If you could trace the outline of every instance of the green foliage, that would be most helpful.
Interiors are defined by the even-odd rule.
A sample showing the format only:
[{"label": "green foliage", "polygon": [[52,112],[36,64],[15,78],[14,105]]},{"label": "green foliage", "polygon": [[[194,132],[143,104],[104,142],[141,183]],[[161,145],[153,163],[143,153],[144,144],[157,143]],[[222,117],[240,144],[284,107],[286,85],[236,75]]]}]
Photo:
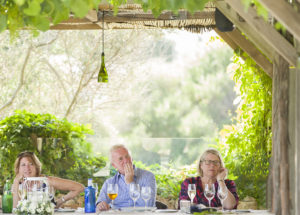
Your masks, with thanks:
[{"label": "green foliage", "polygon": [[90,9],[97,8],[101,1],[102,0],[36,0],[0,0],[0,29],[9,29],[12,35],[16,35],[18,30],[25,28],[36,30],[44,31],[48,30],[50,26],[51,19],[53,24],[57,24],[60,22],[69,18],[69,14],[72,13],[77,17],[82,18],[87,14]]},{"label": "green foliage", "polygon": [[[88,178],[105,166],[105,159],[101,156],[93,156],[92,151],[91,144],[85,140],[85,134],[92,134],[92,130],[87,126],[69,122],[65,119],[61,120],[50,114],[35,114],[24,111],[15,111],[15,114],[0,121],[0,161],[1,165],[0,174],[0,181],[3,182],[6,177],[13,178],[14,172],[14,162],[20,152],[25,151],[33,151],[39,158],[43,165],[43,174],[56,176],[75,180],[86,184]],[[36,137],[43,137],[42,149],[38,152]]]},{"label": "green foliage", "polygon": [[141,162],[134,162],[135,166],[144,169],[151,171],[155,176],[157,185],[157,195],[167,199],[177,200],[178,199],[181,187],[181,184],[185,178],[190,177],[197,175],[196,171],[197,173],[196,163],[193,164],[189,166],[185,166],[179,169],[177,168],[172,164],[170,164],[166,167],[156,164],[152,164],[154,165],[147,166]]},{"label": "green foliage", "polygon": [[[25,28],[34,30],[45,31],[49,29],[51,23],[56,24],[60,23],[60,22],[69,18],[69,14],[72,13],[77,17],[82,18],[87,14],[90,9],[98,9],[98,6],[101,2],[101,0],[0,0],[0,32],[5,29],[9,29],[13,37],[17,35],[17,30],[23,29]],[[176,12],[180,9],[186,9],[193,13],[195,10],[203,10],[204,6],[209,0],[156,0],[134,0],[135,3],[141,4],[144,10],[151,10],[156,17],[164,10],[171,10]],[[117,13],[118,6],[127,2],[126,0],[108,0],[108,2],[114,6],[115,13]]]},{"label": "green foliage", "polygon": [[227,167],[237,178],[235,181],[237,185],[240,198],[242,199],[246,196],[251,196],[257,199],[260,205],[265,206],[266,200],[266,182],[268,173],[269,161],[271,154],[271,144],[272,135],[271,131],[272,119],[272,80],[262,70],[258,69],[253,61],[249,57],[245,62],[241,61],[239,57],[235,55],[234,62],[238,67],[234,72],[234,79],[236,83],[236,90],[239,95],[236,100],[239,104],[237,111],[237,116],[234,120],[234,124],[229,126],[225,126],[221,132],[221,138],[218,147],[224,158]]}]

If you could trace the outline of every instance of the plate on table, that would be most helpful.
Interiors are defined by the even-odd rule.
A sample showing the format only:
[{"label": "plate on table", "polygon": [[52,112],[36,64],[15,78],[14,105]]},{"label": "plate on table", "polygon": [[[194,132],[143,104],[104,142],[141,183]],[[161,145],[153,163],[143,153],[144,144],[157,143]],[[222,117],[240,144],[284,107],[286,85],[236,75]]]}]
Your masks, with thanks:
[{"label": "plate on table", "polygon": [[178,210],[170,209],[158,209],[160,210],[156,210],[155,212],[160,213],[174,213],[178,212]]},{"label": "plate on table", "polygon": [[151,211],[155,211],[156,209],[156,207],[123,207],[125,208],[120,208],[121,211],[130,212],[138,212]]},{"label": "plate on table", "polygon": [[230,212],[239,213],[249,213],[252,211],[248,210],[242,210],[239,209],[235,210],[230,210]]},{"label": "plate on table", "polygon": [[55,209],[55,212],[75,212],[76,210],[75,209],[67,208],[58,208],[60,209]]}]

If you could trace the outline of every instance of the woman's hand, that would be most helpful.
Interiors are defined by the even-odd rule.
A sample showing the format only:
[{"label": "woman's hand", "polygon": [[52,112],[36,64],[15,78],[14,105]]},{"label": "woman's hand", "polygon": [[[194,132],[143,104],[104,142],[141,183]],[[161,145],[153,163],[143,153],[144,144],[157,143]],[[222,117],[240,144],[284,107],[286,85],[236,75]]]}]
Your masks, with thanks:
[{"label": "woman's hand", "polygon": [[21,182],[22,183],[24,179],[24,176],[19,173],[18,173],[15,178],[13,183],[15,183],[19,184]]},{"label": "woman's hand", "polygon": [[227,176],[228,172],[229,171],[225,168],[220,168],[219,173],[218,172],[216,179],[217,177],[217,181],[224,181]]}]

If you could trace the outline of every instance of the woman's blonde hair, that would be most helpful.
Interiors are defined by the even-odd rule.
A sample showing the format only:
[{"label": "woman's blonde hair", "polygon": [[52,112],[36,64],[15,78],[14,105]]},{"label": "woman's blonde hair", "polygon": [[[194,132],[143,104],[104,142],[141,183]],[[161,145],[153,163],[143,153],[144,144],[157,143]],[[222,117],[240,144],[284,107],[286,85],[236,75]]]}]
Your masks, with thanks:
[{"label": "woman's blonde hair", "polygon": [[25,151],[23,152],[21,152],[18,156],[14,164],[14,168],[15,174],[16,176],[19,172],[20,164],[21,159],[25,157],[26,157],[31,159],[33,163],[36,168],[36,173],[37,175],[35,176],[40,176],[41,172],[42,165],[38,158],[37,157],[33,152]]},{"label": "woman's blonde hair", "polygon": [[199,161],[198,162],[197,171],[200,176],[203,177],[203,172],[201,168],[201,162],[203,162],[204,161],[206,156],[209,154],[213,154],[217,156],[218,156],[218,157],[220,161],[220,166],[221,168],[225,168],[225,166],[222,158],[220,152],[215,149],[211,148],[206,150],[205,150],[200,157]]}]

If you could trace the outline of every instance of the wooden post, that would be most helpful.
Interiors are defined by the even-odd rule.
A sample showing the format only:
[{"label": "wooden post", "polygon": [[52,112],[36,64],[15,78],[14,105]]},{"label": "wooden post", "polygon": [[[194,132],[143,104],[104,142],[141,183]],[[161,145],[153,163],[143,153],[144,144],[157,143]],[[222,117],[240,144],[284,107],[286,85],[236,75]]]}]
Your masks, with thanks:
[{"label": "wooden post", "polygon": [[[294,181],[294,192],[295,192],[293,204],[294,206],[294,214],[300,214],[300,203],[299,205],[300,199],[300,107],[300,67],[299,69],[300,63],[300,54],[299,55],[298,53],[298,68],[295,68],[295,85],[293,93],[294,93],[294,97],[295,101],[294,106],[295,120],[294,127],[295,125],[294,132],[294,145],[295,143],[294,154],[295,161],[294,176],[295,180]],[[300,41],[295,40],[295,45],[298,52],[300,53]]]},{"label": "wooden post", "polygon": [[274,67],[273,74],[273,98],[272,105],[273,111],[272,115],[273,121],[273,168],[273,192],[272,211],[277,215],[290,215],[289,201],[290,203],[289,186],[289,180],[288,149],[289,145],[288,130],[288,97],[289,93],[288,89],[289,83],[289,64],[282,57],[278,55],[275,59],[273,63]]}]

